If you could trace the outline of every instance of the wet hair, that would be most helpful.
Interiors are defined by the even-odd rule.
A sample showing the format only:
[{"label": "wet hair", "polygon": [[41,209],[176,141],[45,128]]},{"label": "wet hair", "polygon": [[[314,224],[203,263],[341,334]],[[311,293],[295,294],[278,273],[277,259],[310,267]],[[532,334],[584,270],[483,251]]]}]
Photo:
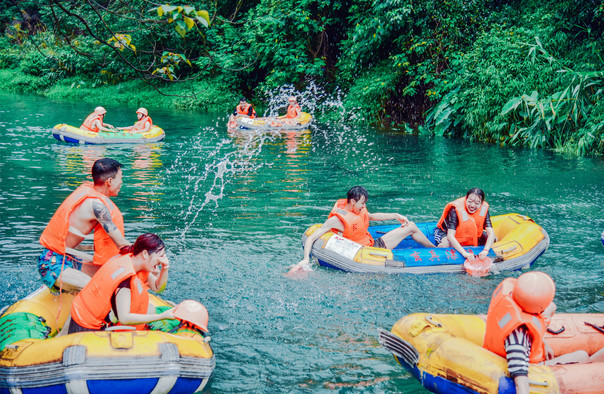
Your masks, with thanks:
[{"label": "wet hair", "polygon": [[348,191],[347,196],[347,201],[349,202],[353,199],[357,201],[360,201],[361,197],[365,196],[366,200],[368,200],[368,193],[366,189],[364,187],[360,186],[354,186]]},{"label": "wet hair", "polygon": [[96,160],[92,168],[92,177],[95,185],[100,185],[104,183],[107,179],[115,177],[119,169],[124,166],[116,160],[107,158]]},{"label": "wet hair", "polygon": [[247,102],[247,99],[245,97],[241,97],[239,101],[242,102]]},{"label": "wet hair", "polygon": [[124,246],[120,250],[120,254],[126,254],[131,253],[136,256],[141,253],[145,250],[150,254],[157,252],[165,248],[165,245],[161,238],[155,234],[151,233],[146,233],[139,236],[133,245]]},{"label": "wet hair", "polygon": [[485,198],[485,194],[483,190],[479,188],[473,188],[469,190],[466,195],[466,200],[471,194],[475,194],[477,195],[481,198],[481,202],[483,202]]}]

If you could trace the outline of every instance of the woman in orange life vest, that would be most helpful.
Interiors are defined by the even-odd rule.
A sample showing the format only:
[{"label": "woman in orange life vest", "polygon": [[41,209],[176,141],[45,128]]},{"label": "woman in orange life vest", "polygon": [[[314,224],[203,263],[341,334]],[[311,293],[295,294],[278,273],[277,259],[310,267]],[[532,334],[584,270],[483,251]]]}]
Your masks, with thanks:
[{"label": "woman in orange life vest", "polygon": [[552,349],[546,342],[544,336],[551,318],[555,312],[556,306],[553,302],[555,291],[555,285],[550,276],[542,272],[535,271],[523,274],[518,279],[510,278],[503,280],[495,290],[488,310],[485,335],[483,343],[484,348],[507,359],[509,372],[515,384],[517,393],[529,393],[529,381],[528,377],[529,363],[538,363],[547,365],[597,362],[604,361],[604,348],[590,356],[585,351],[581,350],[555,357]]},{"label": "woman in orange life vest", "polygon": [[80,127],[80,129],[94,132],[105,131],[110,132],[114,132],[114,126],[102,122],[107,111],[101,106],[95,108],[94,112],[88,116]]},{"label": "woman in orange life vest", "polygon": [[282,116],[278,117],[278,119],[285,119],[289,122],[293,122],[301,116],[301,108],[297,102],[297,100],[295,96],[289,96],[288,99],[289,104],[287,110],[287,114]]},{"label": "woman in orange life vest", "polygon": [[484,192],[478,188],[471,188],[465,196],[447,204],[434,231],[435,241],[439,247],[452,247],[456,250],[466,259],[474,260],[475,255],[470,251],[466,251],[462,246],[475,246],[484,245],[484,249],[480,253],[478,258],[485,258],[495,240],[495,233],[492,227],[488,208],[490,207],[484,200],[485,196]]},{"label": "woman in orange life vest", "polygon": [[[390,249],[395,248],[405,237],[410,236],[417,242],[426,247],[435,247],[417,226],[415,223],[409,221],[405,216],[395,213],[369,213],[366,208],[366,203],[368,199],[368,192],[364,187],[356,186],[347,191],[347,199],[338,200],[324,224],[305,240],[303,260],[290,268],[290,273],[300,270],[309,271],[310,252],[314,241],[329,231],[333,232],[362,245]],[[398,220],[402,225],[374,240],[368,231],[370,221]]]},{"label": "woman in orange life vest", "polygon": [[152,119],[148,115],[148,111],[144,108],[140,107],[136,112],[138,120],[133,126],[123,127],[117,127],[119,129],[133,133],[143,133],[149,131],[153,124]]},{"label": "woman in orange life vest", "polygon": [[138,329],[144,329],[145,323],[168,318],[173,318],[172,309],[166,311],[160,314],[153,313],[149,301],[148,289],[162,292],[167,282],[169,265],[163,241],[156,235],[148,233],[138,237],[134,245],[123,248],[118,255],[103,265],[90,281],[74,299],[71,312],[71,321],[69,325],[68,333],[84,331],[98,331],[112,324],[133,325]]}]

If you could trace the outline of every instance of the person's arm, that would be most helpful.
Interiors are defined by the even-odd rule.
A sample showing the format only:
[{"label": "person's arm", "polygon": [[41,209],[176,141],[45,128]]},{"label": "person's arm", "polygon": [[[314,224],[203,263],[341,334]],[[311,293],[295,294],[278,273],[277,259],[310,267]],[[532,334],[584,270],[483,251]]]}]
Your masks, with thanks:
[{"label": "person's arm", "polygon": [[139,314],[130,312],[131,304],[131,290],[128,288],[120,288],[116,295],[116,302],[117,316],[120,324],[129,325],[133,325],[165,319],[170,319],[174,318],[172,309],[167,310],[160,314]]},{"label": "person's arm", "polygon": [[485,220],[485,229],[487,233],[487,239],[484,246],[483,250],[479,253],[479,258],[485,258],[488,254],[496,238],[495,233],[490,220],[490,215],[488,211]]},{"label": "person's arm", "polygon": [[[106,126],[110,126],[110,125],[103,123],[101,120],[97,119],[91,124],[92,128],[95,128],[95,125],[97,125],[99,129],[100,130],[109,132],[113,132],[115,130],[105,127]],[[113,127],[112,125],[111,127]]]},{"label": "person's arm", "polygon": [[136,132],[139,133],[144,133],[150,130],[151,126],[151,123],[147,120],[143,129]]},{"label": "person's arm", "polygon": [[295,270],[300,268],[305,269],[309,269],[310,258],[310,254],[312,247],[313,243],[324,234],[332,229],[336,229],[342,231],[344,230],[344,226],[340,220],[337,216],[331,216],[323,225],[307,238],[304,244],[303,254],[303,258],[300,262],[293,266],[291,270]]},{"label": "person's arm", "polygon": [[94,216],[99,223],[114,242],[119,250],[123,247],[131,244],[127,241],[117,227],[113,222],[109,210],[100,200],[95,200],[91,203]]},{"label": "person's arm", "polygon": [[529,381],[528,376],[530,351],[532,342],[530,336],[522,325],[515,330],[506,338],[505,343],[506,357],[508,364],[508,371],[514,381],[516,388],[516,392],[519,394],[529,394]]},{"label": "person's arm", "polygon": [[168,277],[169,261],[167,256],[164,256],[158,259],[158,261],[162,265],[161,270],[158,276],[154,275],[155,274],[150,273],[148,278],[147,283],[150,289],[155,292],[162,293],[165,289],[167,283]]},{"label": "person's arm", "polygon": [[397,220],[403,225],[409,222],[408,218],[405,216],[401,215],[397,213],[368,213],[369,219],[371,221]]}]

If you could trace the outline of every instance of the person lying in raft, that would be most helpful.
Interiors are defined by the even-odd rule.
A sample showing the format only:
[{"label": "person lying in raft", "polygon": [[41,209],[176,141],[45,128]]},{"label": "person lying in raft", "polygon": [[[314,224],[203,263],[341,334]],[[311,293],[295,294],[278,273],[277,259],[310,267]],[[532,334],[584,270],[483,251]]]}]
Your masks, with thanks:
[{"label": "person lying in raft", "polygon": [[[122,185],[122,164],[112,158],[104,158],[95,161],[92,167],[92,182],[84,182],[63,201],[54,214],[39,239],[40,243],[44,248],[38,259],[38,271],[44,284],[55,294],[61,290],[70,291],[78,291],[85,286],[99,267],[119,252],[119,248],[130,245],[125,236],[122,212],[109,198],[118,196]],[[94,231],[94,256],[90,255],[77,249],[88,234]]]},{"label": "person lying in raft", "polygon": [[230,128],[234,128],[237,127],[236,118],[237,116],[247,118],[253,119],[257,117],[256,111],[250,103],[248,103],[246,98],[242,97],[239,102],[239,104],[236,108],[234,112],[230,115],[228,124],[226,125]]},{"label": "person lying in raft", "polygon": [[152,119],[148,115],[148,111],[144,108],[140,107],[136,112],[138,120],[133,126],[124,127],[120,127],[116,128],[132,133],[144,133],[150,130],[153,124]]},{"label": "person lying in raft", "polygon": [[169,309],[160,314],[154,313],[155,309],[150,305],[148,289],[161,292],[165,287],[168,279],[169,261],[165,253],[165,246],[162,240],[156,234],[146,233],[138,237],[134,244],[121,250],[119,254],[103,265],[90,281],[73,300],[70,320],[67,333],[101,330],[112,325],[132,325],[138,330],[144,329],[146,323],[159,320],[173,318],[173,310]]},{"label": "person lying in raft", "polygon": [[466,259],[473,260],[475,257],[472,251],[466,251],[462,246],[479,246],[484,245],[484,249],[479,254],[478,258],[482,259],[486,257],[491,247],[495,240],[495,233],[491,223],[489,211],[489,205],[484,201],[485,195],[481,189],[477,188],[471,188],[465,196],[447,204],[438,222],[434,232],[435,241],[439,247],[452,247],[456,250]]},{"label": "person lying in raft", "polygon": [[107,111],[101,106],[95,108],[94,112],[88,116],[80,127],[80,129],[94,132],[98,133],[100,131],[115,132],[114,126],[102,122]]},{"label": "person lying in raft", "polygon": [[[414,223],[409,221],[406,217],[396,213],[369,213],[366,208],[366,203],[368,199],[368,192],[363,186],[355,186],[348,191],[346,199],[341,199],[336,202],[328,218],[320,228],[307,238],[304,245],[304,259],[290,268],[290,272],[300,270],[311,271],[309,263],[311,250],[313,242],[329,231],[333,232],[362,245],[390,249],[394,248],[405,238],[410,236],[417,242],[426,247],[436,247]],[[382,221],[385,220],[398,220],[402,225],[374,240],[368,231],[369,221]]]},{"label": "person lying in raft", "polygon": [[542,272],[535,271],[524,274],[517,278],[505,278],[494,291],[488,310],[485,335],[483,343],[484,348],[507,359],[509,372],[515,384],[517,394],[529,394],[529,383],[528,372],[530,363],[536,363],[548,365],[599,362],[604,361],[604,347],[590,357],[587,352],[580,350],[555,357],[552,349],[545,340],[544,336],[551,318],[555,312],[556,306],[553,301],[555,294],[555,285],[550,276]]}]

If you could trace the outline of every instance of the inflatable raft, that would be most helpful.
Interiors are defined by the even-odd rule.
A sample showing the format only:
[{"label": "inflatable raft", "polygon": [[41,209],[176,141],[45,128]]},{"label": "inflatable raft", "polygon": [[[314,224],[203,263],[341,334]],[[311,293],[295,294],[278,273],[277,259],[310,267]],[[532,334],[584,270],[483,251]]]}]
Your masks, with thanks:
[{"label": "inflatable raft", "polygon": [[[486,316],[466,315],[432,315],[420,313],[406,316],[397,322],[390,332],[379,329],[379,342],[394,355],[395,359],[406,369],[428,390],[439,393],[516,393],[514,383],[507,373],[507,360],[481,347],[486,327]],[[550,366],[531,364],[529,368],[529,377],[531,393],[602,393],[604,389],[604,362],[586,364],[573,364]],[[601,327],[604,323],[604,314],[555,314],[545,336],[556,356],[577,350],[585,350],[591,355],[604,346],[604,334]]]},{"label": "inflatable raft", "polygon": [[[364,246],[344,238],[332,232],[328,232],[313,243],[311,254],[317,259],[320,265],[350,272],[391,273],[413,273],[417,274],[434,273],[464,272],[463,264],[465,260],[454,248],[425,248],[409,237],[405,239],[393,250]],[[529,218],[523,215],[513,213],[490,217],[497,239],[488,255],[495,262],[492,266],[491,271],[516,270],[528,267],[549,247],[549,237],[546,231]],[[369,231],[375,239],[400,225],[369,226]],[[416,223],[425,235],[434,243],[433,232],[437,222],[432,223]],[[318,224],[308,228],[302,237],[302,243],[321,226]],[[467,247],[478,254],[484,247]]]},{"label": "inflatable raft", "polygon": [[237,116],[235,119],[236,125],[231,124],[227,125],[231,128],[234,126],[244,129],[263,130],[294,130],[305,129],[309,127],[312,121],[312,116],[308,113],[302,112],[300,117],[294,121],[282,118],[277,120],[275,117],[262,117],[253,119],[241,116]]},{"label": "inflatable raft", "polygon": [[58,124],[52,130],[52,134],[55,139],[69,143],[84,144],[140,144],[157,142],[165,139],[165,134],[163,129],[155,125],[150,128],[150,130],[144,133],[131,133],[122,131],[108,132],[101,131],[97,133],[78,128],[65,124]]},{"label": "inflatable raft", "polygon": [[[69,314],[73,295],[64,293],[53,297],[45,286],[12,305],[0,316],[0,393],[157,393],[191,393],[202,390],[210,378],[215,366],[215,358],[206,338],[200,332],[180,327],[178,321],[169,319],[149,324],[154,331],[103,331],[74,333],[59,337],[55,336]],[[151,294],[151,301],[158,308],[168,308],[169,304]]]}]

